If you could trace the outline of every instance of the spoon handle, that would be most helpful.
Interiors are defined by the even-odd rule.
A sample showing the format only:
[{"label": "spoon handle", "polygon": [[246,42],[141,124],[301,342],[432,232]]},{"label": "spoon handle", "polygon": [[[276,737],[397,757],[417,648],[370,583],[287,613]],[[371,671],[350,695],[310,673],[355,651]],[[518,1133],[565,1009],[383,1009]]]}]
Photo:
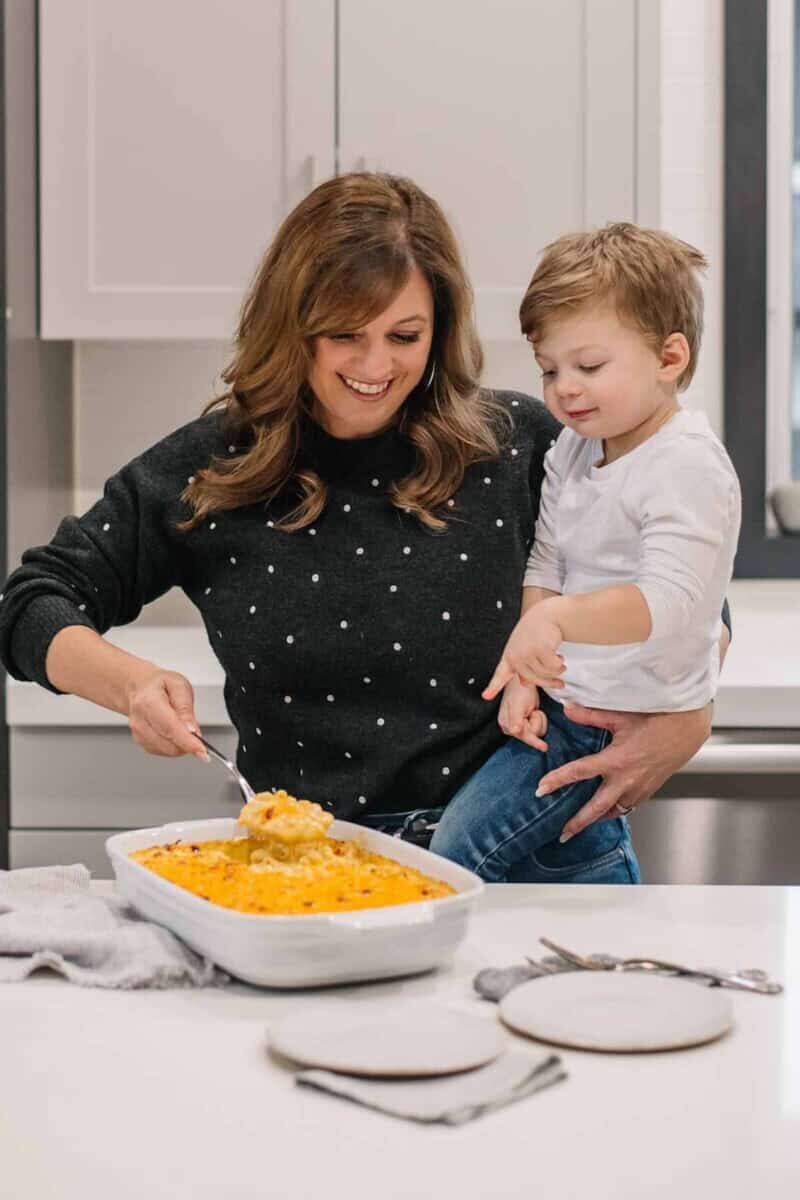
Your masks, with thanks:
[{"label": "spoon handle", "polygon": [[592,962],[584,957],[577,954],[555,943],[551,940],[544,937],[539,938],[540,943],[552,951],[565,961],[583,969],[594,970],[608,970],[609,966]]},{"label": "spoon handle", "polygon": [[246,801],[250,800],[254,797],[255,793],[251,786],[231,760],[202,736],[198,732],[195,735],[212,755],[224,765],[233,775]]},{"label": "spoon handle", "polygon": [[589,970],[646,971],[667,971],[685,978],[705,979],[714,984],[764,994],[777,995],[783,991],[783,986],[776,981],[737,972],[722,972],[711,969],[697,969],[661,960],[640,958],[617,959],[606,955],[587,958],[565,948],[544,937],[540,937],[540,942],[564,960],[576,967]]},{"label": "spoon handle", "polygon": [[617,969],[632,970],[667,970],[686,978],[704,979],[718,985],[723,985],[742,990],[774,995],[783,992],[783,985],[771,980],[754,979],[736,972],[723,972],[712,969],[695,969],[659,960],[641,959],[628,959],[617,965]]}]

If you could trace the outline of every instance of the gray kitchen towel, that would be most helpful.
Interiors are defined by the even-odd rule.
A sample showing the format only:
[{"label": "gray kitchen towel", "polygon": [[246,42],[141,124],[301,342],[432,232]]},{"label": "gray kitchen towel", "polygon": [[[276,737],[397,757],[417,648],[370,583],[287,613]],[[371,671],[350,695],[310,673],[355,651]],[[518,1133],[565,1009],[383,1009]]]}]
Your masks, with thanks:
[{"label": "gray kitchen towel", "polygon": [[296,1083],[331,1093],[391,1115],[423,1123],[440,1123],[457,1126],[537,1092],[568,1077],[559,1057],[551,1054],[535,1059],[517,1052],[508,1052],[486,1065],[476,1069],[442,1078],[380,1079],[361,1077],[314,1069],[301,1071],[295,1077]]},{"label": "gray kitchen towel", "polygon": [[22,981],[39,968],[50,968],[80,986],[110,988],[161,988],[221,984],[229,978],[208,960],[197,955],[166,929],[144,919],[122,901],[90,894],[90,873],[84,865],[70,865],[0,871],[0,983]]},{"label": "gray kitchen towel", "polygon": [[528,958],[525,963],[503,968],[485,968],[477,973],[473,981],[473,987],[478,994],[485,999],[497,1002],[515,987],[531,979],[539,978],[556,973],[571,972],[580,969],[555,956],[547,956],[538,962]]}]

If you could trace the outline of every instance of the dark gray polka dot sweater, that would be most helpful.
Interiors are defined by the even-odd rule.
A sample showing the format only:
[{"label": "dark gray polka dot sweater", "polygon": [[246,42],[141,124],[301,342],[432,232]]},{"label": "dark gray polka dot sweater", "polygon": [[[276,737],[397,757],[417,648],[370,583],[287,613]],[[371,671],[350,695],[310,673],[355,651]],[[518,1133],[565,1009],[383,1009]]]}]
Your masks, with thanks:
[{"label": "dark gray polka dot sweater", "polygon": [[501,743],[496,707],[480,697],[519,612],[523,574],[535,523],[545,454],[559,428],[539,402],[515,393],[496,394],[514,419],[498,460],[473,464],[456,496],[445,507],[448,531],[436,535],[390,505],[386,486],[409,472],[414,451],[396,430],[358,441],[337,441],[313,425],[304,452],[329,485],[329,502],[314,526],[295,533],[281,532],[273,524],[294,502],[290,496],[221,513],[186,534],[174,527],[190,513],[179,497],[189,477],[217,454],[233,454],[213,412],[181,428],[128,464],[107,482],[103,497],[83,517],[65,517],[49,545],[28,550],[5,586],[0,607],[0,657],[13,678],[35,681],[52,691],[44,666],[49,641],[63,626],[81,624],[102,632],[135,619],[143,606],[175,585],[183,589],[200,611],[212,646],[225,672],[225,702],[239,736],[238,765],[257,790],[278,787],[324,804],[343,818],[443,805]]}]

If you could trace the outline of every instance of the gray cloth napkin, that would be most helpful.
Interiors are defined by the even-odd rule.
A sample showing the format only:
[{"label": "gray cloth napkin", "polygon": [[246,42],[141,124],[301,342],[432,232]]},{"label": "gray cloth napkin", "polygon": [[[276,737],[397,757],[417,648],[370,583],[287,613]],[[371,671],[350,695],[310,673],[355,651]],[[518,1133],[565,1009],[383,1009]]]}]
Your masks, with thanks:
[{"label": "gray cloth napkin", "polygon": [[478,994],[485,999],[497,1002],[515,987],[531,979],[538,978],[557,973],[570,972],[580,969],[555,956],[547,956],[539,962],[529,960],[525,963],[505,968],[486,968],[476,974],[473,981],[473,987]]},{"label": "gray cloth napkin", "polygon": [[527,1055],[510,1052],[479,1068],[443,1078],[425,1079],[378,1079],[359,1077],[322,1070],[304,1070],[295,1076],[296,1083],[334,1094],[388,1114],[423,1123],[441,1123],[456,1126],[530,1095],[568,1077],[557,1055],[549,1055],[533,1060]]},{"label": "gray cloth napkin", "polygon": [[38,968],[49,967],[77,985],[107,988],[160,988],[221,984],[229,978],[208,960],[197,955],[166,929],[142,918],[122,901],[90,894],[90,873],[84,865],[70,865],[0,871],[0,983],[22,981]]}]

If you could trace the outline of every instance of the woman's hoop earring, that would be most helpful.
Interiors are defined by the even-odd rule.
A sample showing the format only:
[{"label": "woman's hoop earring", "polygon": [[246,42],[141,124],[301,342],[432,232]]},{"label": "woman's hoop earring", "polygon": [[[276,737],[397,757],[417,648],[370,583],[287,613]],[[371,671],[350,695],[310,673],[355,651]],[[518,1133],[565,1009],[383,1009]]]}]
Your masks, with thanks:
[{"label": "woman's hoop earring", "polygon": [[430,390],[433,384],[435,378],[436,372],[436,363],[434,362],[432,366],[430,374],[426,382],[425,386],[425,390],[428,391]]}]

